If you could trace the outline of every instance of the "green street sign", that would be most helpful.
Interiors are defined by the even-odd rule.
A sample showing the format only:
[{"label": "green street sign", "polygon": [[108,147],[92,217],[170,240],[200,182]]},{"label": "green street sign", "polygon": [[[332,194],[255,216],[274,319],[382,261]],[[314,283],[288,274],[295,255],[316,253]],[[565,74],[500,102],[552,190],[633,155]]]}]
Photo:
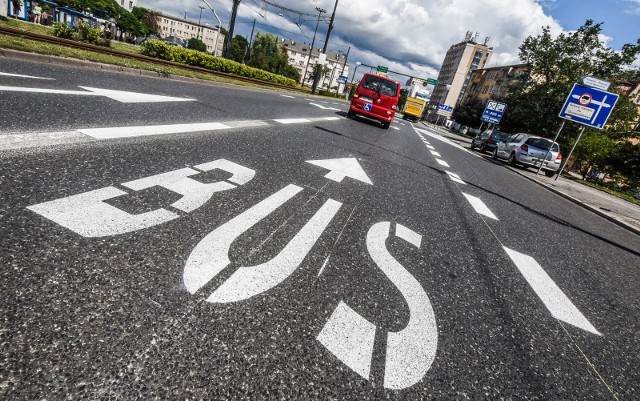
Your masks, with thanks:
[{"label": "green street sign", "polygon": [[377,72],[388,73],[388,67],[382,66],[377,66]]},{"label": "green street sign", "polygon": [[428,85],[432,85],[437,86],[439,82],[437,79],[433,79],[429,78],[428,80],[427,78],[427,83]]}]

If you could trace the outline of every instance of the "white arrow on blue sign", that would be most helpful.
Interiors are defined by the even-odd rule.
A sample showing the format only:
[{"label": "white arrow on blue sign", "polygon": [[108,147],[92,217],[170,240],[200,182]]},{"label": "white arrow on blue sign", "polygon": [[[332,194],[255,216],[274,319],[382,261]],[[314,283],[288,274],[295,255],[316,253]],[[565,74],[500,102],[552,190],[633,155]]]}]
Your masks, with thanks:
[{"label": "white arrow on blue sign", "polygon": [[617,94],[612,93],[593,88],[587,87],[575,83],[558,117],[566,119],[591,127],[599,129],[603,129],[619,97]]}]

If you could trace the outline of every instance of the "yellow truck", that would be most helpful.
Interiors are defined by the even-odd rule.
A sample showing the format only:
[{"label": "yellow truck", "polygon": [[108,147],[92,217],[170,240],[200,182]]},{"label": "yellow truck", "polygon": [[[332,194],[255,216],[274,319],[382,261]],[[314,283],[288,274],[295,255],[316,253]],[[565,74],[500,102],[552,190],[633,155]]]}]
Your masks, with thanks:
[{"label": "yellow truck", "polygon": [[403,111],[403,119],[407,120],[418,121],[422,116],[423,111],[426,105],[426,101],[420,98],[408,97],[404,106]]}]

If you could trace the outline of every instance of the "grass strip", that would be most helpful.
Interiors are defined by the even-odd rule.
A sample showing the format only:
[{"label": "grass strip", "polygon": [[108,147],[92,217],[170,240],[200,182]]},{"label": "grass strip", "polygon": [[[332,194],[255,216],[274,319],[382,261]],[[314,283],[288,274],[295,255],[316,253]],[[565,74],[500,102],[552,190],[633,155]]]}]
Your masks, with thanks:
[{"label": "grass strip", "polygon": [[640,206],[640,200],[629,194],[625,192],[615,190],[605,186],[595,183],[577,178],[573,176],[567,174],[563,174],[563,177],[582,184],[607,193],[615,196],[619,198],[630,202],[636,205]]}]

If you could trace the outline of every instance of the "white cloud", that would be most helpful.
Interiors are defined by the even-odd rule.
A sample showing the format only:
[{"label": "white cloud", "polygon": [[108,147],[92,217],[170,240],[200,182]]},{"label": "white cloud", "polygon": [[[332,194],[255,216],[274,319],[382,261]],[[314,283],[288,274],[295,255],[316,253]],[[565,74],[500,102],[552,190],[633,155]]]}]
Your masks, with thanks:
[{"label": "white cloud", "polygon": [[[562,33],[562,28],[556,20],[545,14],[544,6],[535,0],[513,0],[507,3],[502,0],[434,0],[427,2],[423,0],[342,0],[338,5],[335,24],[330,41],[330,49],[347,51],[347,46],[353,46],[349,59],[351,64],[357,61],[372,65],[386,65],[392,70],[419,76],[435,76],[450,46],[463,40],[467,31],[479,32],[479,42],[490,36],[489,45],[495,49],[490,66],[518,63],[518,47],[527,36],[540,34],[543,26],[550,26],[552,34]],[[292,22],[293,14],[268,6],[265,11],[260,0],[242,0],[239,12],[240,25],[236,25],[236,33],[249,36],[251,27],[247,22],[256,18],[258,23],[270,24],[281,30],[278,34],[282,37],[309,42],[316,24],[313,16],[305,16],[301,29]],[[187,17],[196,20],[199,13],[198,4],[204,4],[196,0],[139,0],[140,6],[168,12],[174,14],[182,14],[187,8]],[[315,7],[325,8],[330,16],[335,0],[314,0],[307,2],[292,0],[269,0],[284,7],[316,15]],[[228,24],[231,0],[211,0],[210,4],[216,9],[224,24]],[[321,22],[315,45],[321,48],[328,24]],[[209,11],[203,18],[210,22],[214,21]],[[295,36],[296,32],[303,32],[307,37]],[[266,22],[256,11],[266,15]],[[286,17],[278,17],[280,11]],[[549,1],[545,1],[545,6],[551,5]],[[258,25],[263,32],[265,27]]]},{"label": "white cloud", "polygon": [[624,0],[628,3],[630,3],[626,9],[625,7],[625,13],[640,15],[640,0]]}]

